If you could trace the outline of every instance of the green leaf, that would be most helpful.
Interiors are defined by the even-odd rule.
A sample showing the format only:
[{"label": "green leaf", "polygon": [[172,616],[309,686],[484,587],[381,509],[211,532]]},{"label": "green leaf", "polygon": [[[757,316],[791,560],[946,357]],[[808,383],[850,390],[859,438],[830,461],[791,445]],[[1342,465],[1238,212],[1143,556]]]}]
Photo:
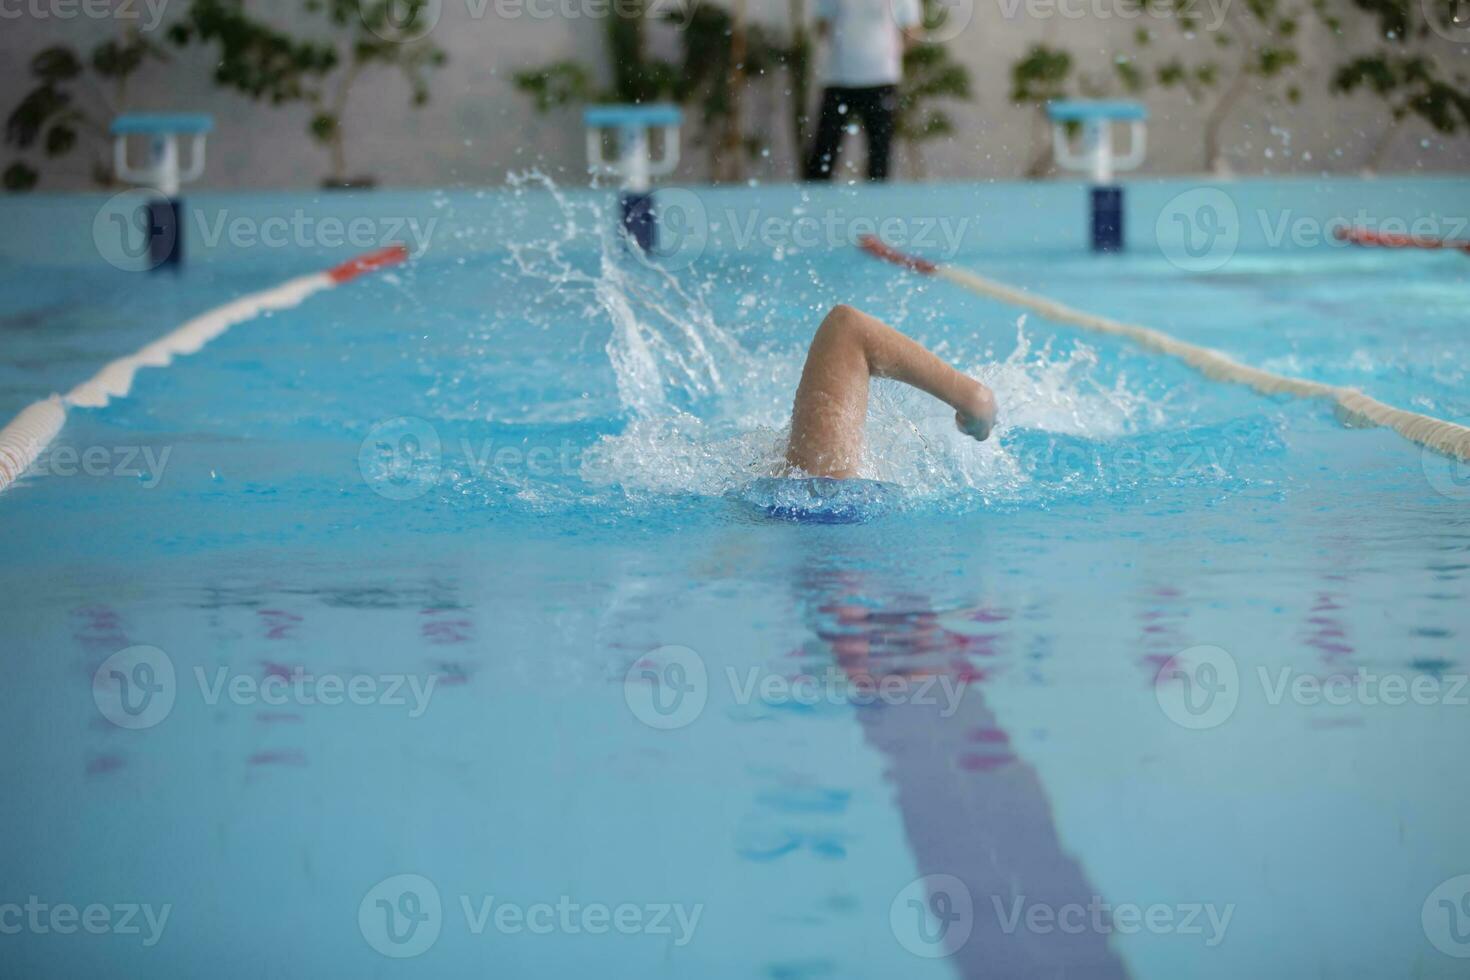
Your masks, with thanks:
[{"label": "green leaf", "polygon": [[309,124],[309,131],[316,140],[325,143],[330,142],[334,136],[339,125],[339,121],[333,113],[322,112],[314,115]]},{"label": "green leaf", "polygon": [[59,123],[52,126],[46,133],[44,150],[46,155],[53,158],[63,156],[71,150],[76,144],[78,137],[77,131],[70,126],[63,123]]},{"label": "green leaf", "polygon": [[73,49],[65,46],[54,46],[45,49],[36,54],[31,61],[31,72],[41,82],[51,84],[76,78],[82,73],[82,62]]},{"label": "green leaf", "polygon": [[37,171],[23,162],[16,161],[4,170],[3,179],[4,190],[11,192],[22,192],[31,190],[36,186],[39,180],[39,175]]},{"label": "green leaf", "polygon": [[1066,93],[1066,82],[1072,70],[1072,55],[1064,49],[1051,48],[1042,44],[1036,44],[1029,48],[1024,56],[1012,65],[1011,72],[1012,84],[1011,101],[1018,104],[1043,104],[1048,101],[1064,97]]},{"label": "green leaf", "polygon": [[29,92],[16,107],[6,121],[5,139],[8,144],[24,149],[30,147],[39,139],[44,128],[54,119],[69,110],[72,102],[70,95],[50,84],[44,84]]},{"label": "green leaf", "polygon": [[517,90],[531,97],[537,113],[544,113],[556,108],[590,101],[593,94],[590,70],[575,61],[561,61],[533,70],[518,72],[513,75],[513,83]]},{"label": "green leaf", "polygon": [[1114,65],[1115,71],[1127,91],[1137,94],[1145,87],[1145,77],[1135,64],[1127,60],[1118,60]]}]

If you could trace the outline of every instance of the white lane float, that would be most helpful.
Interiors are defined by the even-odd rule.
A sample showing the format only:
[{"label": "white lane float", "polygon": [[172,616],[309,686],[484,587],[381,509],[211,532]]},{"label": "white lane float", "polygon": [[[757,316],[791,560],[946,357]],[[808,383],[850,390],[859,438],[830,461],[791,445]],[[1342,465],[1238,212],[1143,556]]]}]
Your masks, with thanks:
[{"label": "white lane float", "polygon": [[1342,414],[1357,424],[1388,427],[1410,441],[1461,461],[1470,461],[1470,428],[1385,404],[1355,389],[1295,378],[1245,365],[1221,352],[1185,342],[1159,330],[1118,321],[1073,308],[958,267],[940,264],[900,252],[873,236],[864,236],[858,246],[870,255],[921,275],[944,279],[967,290],[996,301],[1032,310],[1046,319],[1101,334],[1125,339],[1148,351],[1177,359],[1212,380],[1242,385],[1264,394],[1321,399],[1333,402]]},{"label": "white lane float", "polygon": [[234,326],[269,312],[295,307],[314,294],[408,259],[406,245],[392,245],[314,274],[295,278],[272,288],[247,295],[193,318],[168,334],[128,356],[109,362],[95,375],[64,395],[57,394],[28,406],[0,431],[0,493],[16,481],[60,432],[70,408],[101,408],[112,399],[124,397],[130,392],[138,368],[168,366],[176,356],[193,354]]}]

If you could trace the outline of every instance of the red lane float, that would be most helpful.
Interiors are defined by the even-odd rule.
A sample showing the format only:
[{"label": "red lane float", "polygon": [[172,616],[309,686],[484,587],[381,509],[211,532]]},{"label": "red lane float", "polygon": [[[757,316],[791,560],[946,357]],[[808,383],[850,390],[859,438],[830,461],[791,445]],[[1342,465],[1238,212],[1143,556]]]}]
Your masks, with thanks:
[{"label": "red lane float", "polygon": [[1432,250],[1458,250],[1470,255],[1470,241],[1464,240],[1442,239],[1374,231],[1367,228],[1334,228],[1334,235],[1338,240],[1361,246],[1400,249],[1412,248]]},{"label": "red lane float", "polygon": [[872,234],[859,237],[858,248],[877,258],[921,274],[932,275],[938,271],[938,266],[929,260],[905,254],[888,245]]},{"label": "red lane float", "polygon": [[367,273],[406,261],[409,256],[408,248],[402,244],[394,244],[363,255],[329,269],[326,274],[335,284],[341,284]]}]

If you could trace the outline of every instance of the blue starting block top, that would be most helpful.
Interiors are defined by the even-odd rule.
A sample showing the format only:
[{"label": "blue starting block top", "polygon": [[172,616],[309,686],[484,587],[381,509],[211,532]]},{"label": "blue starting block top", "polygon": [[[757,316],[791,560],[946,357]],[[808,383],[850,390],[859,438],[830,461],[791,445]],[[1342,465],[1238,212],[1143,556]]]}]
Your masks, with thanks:
[{"label": "blue starting block top", "polygon": [[682,112],[677,106],[670,104],[618,104],[593,106],[584,110],[584,124],[591,128],[667,127],[678,126],[682,124]]},{"label": "blue starting block top", "polygon": [[114,118],[110,128],[111,135],[156,134],[206,134],[212,131],[214,124],[211,116],[203,114],[130,114]]},{"label": "blue starting block top", "polygon": [[1054,122],[1083,122],[1099,120],[1143,121],[1149,117],[1146,107],[1142,103],[1128,101],[1062,101],[1048,103],[1048,114]]}]

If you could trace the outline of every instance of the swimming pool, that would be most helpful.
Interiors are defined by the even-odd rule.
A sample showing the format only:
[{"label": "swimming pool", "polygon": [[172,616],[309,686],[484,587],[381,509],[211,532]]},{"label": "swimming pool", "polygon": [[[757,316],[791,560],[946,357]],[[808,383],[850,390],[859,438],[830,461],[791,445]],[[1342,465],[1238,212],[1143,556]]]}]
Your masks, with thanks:
[{"label": "swimming pool", "polygon": [[[1267,398],[861,257],[851,245],[864,232],[1085,309],[1148,324],[1278,372],[1361,388],[1387,402],[1450,420],[1470,416],[1470,261],[1458,254],[1354,250],[1331,242],[1333,219],[1423,222],[1447,235],[1470,208],[1470,180],[1146,182],[1131,188],[1129,255],[1099,259],[1083,253],[1082,189],[1073,185],[685,190],[662,268],[647,268],[603,236],[602,195],[554,191],[532,177],[509,191],[198,198],[187,272],[141,277],[98,234],[101,199],[11,200],[0,285],[0,420],[210,308],[418,230],[427,247],[411,262],[235,327],[197,354],[138,374],[130,397],[74,413],[38,468],[0,496],[5,649],[0,955],[14,976],[597,976],[624,977],[1461,976],[1470,946],[1470,848],[1464,835],[1470,484],[1464,469],[1382,430],[1351,429],[1320,404]],[[879,314],[993,385],[1003,409],[996,440],[975,446],[922,397],[880,388],[871,411],[867,475],[901,488],[888,510],[864,523],[817,527],[767,519],[755,483],[776,451],[809,333],[836,301]]]}]

